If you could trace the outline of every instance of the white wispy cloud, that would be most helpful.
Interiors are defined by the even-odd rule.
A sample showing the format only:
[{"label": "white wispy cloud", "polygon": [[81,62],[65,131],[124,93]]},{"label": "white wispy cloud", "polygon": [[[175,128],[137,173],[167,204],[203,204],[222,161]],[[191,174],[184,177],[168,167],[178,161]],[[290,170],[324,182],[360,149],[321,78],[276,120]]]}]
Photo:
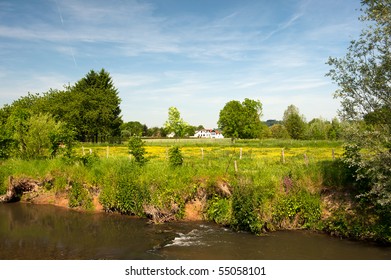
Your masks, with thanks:
[{"label": "white wispy cloud", "polygon": [[263,39],[265,41],[270,39],[271,37],[277,33],[281,32],[293,25],[299,18],[303,16],[303,14],[301,13],[299,14],[295,14],[290,18],[284,22],[280,23],[276,28],[268,33]]},{"label": "white wispy cloud", "polygon": [[[41,93],[46,92],[50,89],[63,89],[63,86],[69,82],[69,77],[63,75],[55,74],[32,73],[28,72],[21,72],[17,73],[9,71],[4,71],[0,78],[2,79],[2,83],[1,87],[2,93],[0,96],[0,104],[7,104],[11,103],[15,100],[30,93]],[[15,75],[19,75],[24,77],[28,76],[30,78],[20,80],[17,84],[11,77],[17,76]]]},{"label": "white wispy cloud", "polygon": [[[203,123],[210,127],[217,121],[219,111],[229,99],[242,100],[247,97],[261,100],[264,105],[265,116],[278,117],[288,105],[307,106],[312,110],[317,107],[313,103],[332,104],[328,110],[334,110],[335,104],[331,97],[332,87],[324,75],[327,71],[325,64],[328,56],[341,52],[341,43],[349,40],[348,35],[360,29],[352,18],[345,19],[347,13],[334,17],[339,11],[328,11],[328,17],[321,15],[326,8],[332,9],[347,5],[338,0],[322,1],[243,1],[221,5],[210,13],[172,11],[165,13],[158,10],[159,2],[150,1],[122,0],[105,1],[101,0],[57,0],[53,1],[39,1],[46,9],[31,9],[32,15],[27,20],[0,20],[0,53],[7,71],[0,72],[2,83],[1,92],[7,92],[9,96],[1,95],[2,101],[27,92],[42,92],[79,79],[92,67],[105,68],[111,72],[115,85],[119,88],[124,118],[159,125],[163,124],[169,106],[178,106],[191,123]],[[0,2],[0,14],[12,19],[13,15],[10,11],[21,8],[15,3],[10,1],[5,4]],[[17,64],[28,69],[18,75]],[[23,74],[24,79],[14,78]],[[32,6],[26,5],[26,10]]]},{"label": "white wispy cloud", "polygon": [[[22,40],[41,40],[54,42],[60,44],[66,43],[73,46],[73,52],[76,52],[75,47],[82,48],[81,43],[112,43],[113,53],[120,51],[123,55],[134,56],[149,53],[180,54],[191,59],[209,61],[213,59],[222,60],[220,59],[239,61],[253,59],[248,57],[248,52],[259,52],[262,39],[260,30],[264,24],[262,20],[256,23],[243,20],[251,12],[251,7],[243,8],[239,11],[235,11],[223,17],[210,20],[192,19],[185,21],[159,17],[153,14],[154,9],[153,5],[132,1],[114,1],[119,5],[114,5],[110,2],[96,1],[63,1],[57,0],[57,7],[52,6],[52,13],[58,13],[61,20],[57,25],[52,22],[46,25],[39,23],[32,24],[28,26],[0,26],[0,36]],[[278,25],[276,29],[269,33],[268,37],[287,28],[300,18],[303,14],[295,14]],[[61,51],[61,47],[56,49]]]}]

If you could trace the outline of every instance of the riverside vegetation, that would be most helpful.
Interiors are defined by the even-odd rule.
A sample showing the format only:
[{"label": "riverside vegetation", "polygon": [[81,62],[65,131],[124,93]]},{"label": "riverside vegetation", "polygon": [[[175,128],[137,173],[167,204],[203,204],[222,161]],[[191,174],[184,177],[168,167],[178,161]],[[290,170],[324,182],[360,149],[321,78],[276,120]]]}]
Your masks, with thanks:
[{"label": "riverside vegetation", "polygon": [[357,198],[357,189],[348,169],[339,158],[343,156],[342,142],[333,141],[255,140],[238,140],[234,145],[228,140],[143,140],[139,139],[128,145],[106,146],[93,145],[73,148],[71,157],[58,157],[51,159],[32,160],[10,159],[0,162],[0,194],[4,194],[9,184],[9,176],[13,177],[13,185],[31,178],[40,186],[39,191],[24,195],[21,199],[33,202],[55,203],[62,197],[70,208],[89,210],[102,210],[141,217],[148,217],[157,222],[182,219],[200,219],[212,221],[225,226],[258,234],[281,229],[306,229],[323,231],[342,237],[387,243],[391,241],[390,220],[376,209],[367,207],[363,198]]}]

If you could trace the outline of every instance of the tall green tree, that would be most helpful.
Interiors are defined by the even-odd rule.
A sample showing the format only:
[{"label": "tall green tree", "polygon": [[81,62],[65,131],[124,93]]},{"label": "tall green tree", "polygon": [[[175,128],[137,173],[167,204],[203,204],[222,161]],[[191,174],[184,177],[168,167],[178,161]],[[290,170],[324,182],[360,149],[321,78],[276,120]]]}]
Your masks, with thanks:
[{"label": "tall green tree", "polygon": [[258,99],[257,101],[246,98],[242,103],[235,100],[227,102],[223,109],[220,112],[219,116],[218,125],[222,130],[223,135],[232,139],[240,138],[247,139],[255,138],[259,138],[262,132],[262,124],[260,118],[262,115],[262,104]]},{"label": "tall green tree", "polygon": [[169,110],[168,115],[168,119],[165,123],[164,126],[165,130],[169,133],[174,133],[176,138],[177,137],[184,137],[186,133],[186,131],[189,125],[182,119],[179,110],[175,107],[170,107]]},{"label": "tall green tree", "polygon": [[306,123],[304,118],[301,114],[300,116],[299,109],[295,106],[290,104],[284,112],[283,121],[283,123],[289,134],[292,139],[303,139],[305,138],[306,128]]},{"label": "tall green tree", "polygon": [[35,114],[43,113],[47,113],[53,116],[56,121],[60,121],[66,123],[72,131],[75,131],[77,140],[82,141],[107,141],[109,138],[121,135],[120,125],[122,124],[120,105],[120,98],[109,73],[103,69],[98,72],[92,70],[81,79],[73,85],[66,85],[63,90],[51,89],[40,95],[30,94],[14,102],[11,107],[23,108]]},{"label": "tall green tree", "polygon": [[[359,19],[366,24],[357,40],[352,40],[345,56],[341,58],[329,58],[328,63],[331,67],[328,76],[340,87],[335,93],[335,97],[340,99],[342,107],[341,114],[342,118],[352,123],[347,138],[347,148],[345,161],[353,170],[357,180],[367,187],[362,194],[376,202],[377,204],[391,208],[391,99],[391,0],[362,0],[363,16]],[[362,125],[363,120],[365,125]]]},{"label": "tall green tree", "polygon": [[309,122],[308,125],[308,139],[319,140],[324,140],[328,139],[328,132],[331,128],[331,124],[327,121],[321,118],[315,118]]},{"label": "tall green tree", "polygon": [[77,103],[78,107],[74,108],[78,111],[78,116],[75,116],[75,123],[79,138],[83,141],[90,140],[98,142],[100,136],[103,141],[104,140],[111,136],[120,136],[120,125],[123,123],[120,115],[121,111],[119,106],[121,101],[118,95],[118,91],[115,87],[110,74],[103,69],[99,73],[92,70],[83,78],[76,83],[70,90],[71,95]]},{"label": "tall green tree", "polygon": [[342,136],[342,127],[340,121],[337,119],[339,118],[333,118],[329,129],[327,133],[328,137],[328,139],[333,140],[337,140],[341,138]]}]

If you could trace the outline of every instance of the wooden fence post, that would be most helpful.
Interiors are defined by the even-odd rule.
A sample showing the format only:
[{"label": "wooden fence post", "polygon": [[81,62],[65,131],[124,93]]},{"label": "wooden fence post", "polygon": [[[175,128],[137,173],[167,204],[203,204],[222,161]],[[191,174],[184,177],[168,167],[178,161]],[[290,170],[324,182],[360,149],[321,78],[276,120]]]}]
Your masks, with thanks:
[{"label": "wooden fence post", "polygon": [[107,146],[106,157],[107,159],[109,156],[109,146]]},{"label": "wooden fence post", "polygon": [[308,157],[305,152],[304,157],[304,161],[306,166],[308,166],[309,162]]},{"label": "wooden fence post", "polygon": [[82,155],[85,156],[85,150],[83,145],[82,148]]},{"label": "wooden fence post", "polygon": [[242,159],[242,150],[244,149],[240,148],[240,157],[238,158]]},{"label": "wooden fence post", "polygon": [[204,150],[205,149],[201,148],[201,152],[202,160],[204,159]]},{"label": "wooden fence post", "polygon": [[238,171],[237,160],[236,162],[236,160],[234,161],[235,173],[239,172]]},{"label": "wooden fence post", "polygon": [[285,163],[285,159],[284,148],[282,148],[281,153],[281,160],[284,165]]},{"label": "wooden fence post", "polygon": [[335,151],[336,150],[332,149],[332,159],[335,160]]}]

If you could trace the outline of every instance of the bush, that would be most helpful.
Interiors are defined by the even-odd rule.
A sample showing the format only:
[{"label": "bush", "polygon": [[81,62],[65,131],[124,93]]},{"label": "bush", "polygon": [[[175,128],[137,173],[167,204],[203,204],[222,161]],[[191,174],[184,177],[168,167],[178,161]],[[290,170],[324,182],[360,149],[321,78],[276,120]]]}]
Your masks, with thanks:
[{"label": "bush", "polygon": [[173,147],[171,147],[168,152],[169,152],[169,161],[171,166],[176,167],[181,166],[183,163],[183,156],[179,147],[175,146]]},{"label": "bush", "polygon": [[320,197],[317,195],[313,195],[306,190],[298,190],[285,195],[280,196],[277,200],[277,204],[275,206],[273,216],[274,223],[283,228],[309,228],[316,229],[321,217]]},{"label": "bush", "polygon": [[0,148],[1,146],[0,153],[0,159],[6,159],[10,157],[13,149],[15,145],[15,141],[11,138],[4,135],[5,133],[0,127]]},{"label": "bush", "polygon": [[252,233],[259,234],[265,228],[266,223],[260,220],[259,209],[262,201],[261,197],[256,191],[253,187],[244,186],[236,186],[232,197],[232,227],[236,230],[241,230],[248,231]]},{"label": "bush", "polygon": [[75,157],[76,160],[81,162],[84,166],[88,167],[92,167],[95,163],[99,162],[100,160],[99,156],[94,153],[89,154],[83,155],[79,157]]},{"label": "bush", "polygon": [[81,184],[77,182],[74,182],[71,187],[71,189],[69,195],[69,207],[73,208],[77,207],[81,207],[87,210],[91,210],[93,208],[92,199],[92,198],[88,190]]},{"label": "bush", "polygon": [[28,159],[45,158],[56,156],[60,151],[61,144],[65,145],[63,153],[69,157],[72,147],[73,137],[74,137],[73,133],[67,129],[64,123],[55,121],[54,117],[49,114],[38,114],[34,115],[21,117],[22,116],[16,116],[11,119],[11,127],[14,132],[14,139],[13,139],[18,146],[17,153],[20,157]]},{"label": "bush", "polygon": [[134,158],[137,163],[141,165],[145,164],[148,160],[145,157],[146,153],[145,146],[145,142],[138,136],[134,136],[129,139],[129,147],[130,153]]},{"label": "bush", "polygon": [[144,212],[143,207],[144,204],[149,201],[149,194],[148,189],[142,186],[139,186],[132,180],[122,178],[118,183],[117,188],[116,197],[115,195],[116,203],[116,208],[120,213],[140,216],[144,216]]},{"label": "bush", "polygon": [[103,187],[99,199],[106,210],[113,211],[117,211],[123,214],[129,214],[133,215],[144,216],[143,205],[149,202],[150,198],[149,190],[145,186],[138,184],[138,178],[142,168],[127,160],[118,163],[112,170],[108,170],[107,174],[103,180]]},{"label": "bush", "polygon": [[208,219],[222,225],[229,225],[231,221],[232,211],[232,201],[229,199],[225,198],[221,198],[217,196],[214,196],[213,199],[209,200],[208,202],[206,214]]}]

